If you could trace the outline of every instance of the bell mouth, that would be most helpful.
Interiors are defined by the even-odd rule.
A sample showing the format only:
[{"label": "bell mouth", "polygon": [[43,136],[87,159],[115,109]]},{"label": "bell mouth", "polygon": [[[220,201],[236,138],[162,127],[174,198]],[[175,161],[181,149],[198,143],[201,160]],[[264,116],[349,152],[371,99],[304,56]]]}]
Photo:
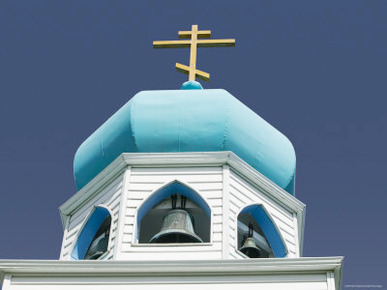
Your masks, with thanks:
[{"label": "bell mouth", "polygon": [[96,260],[104,254],[106,252],[98,251],[96,252],[92,255],[88,257],[85,257],[85,260]]},{"label": "bell mouth", "polygon": [[183,231],[171,230],[167,230],[162,233],[157,234],[148,242],[151,243],[203,243],[202,239],[196,235],[194,235],[191,233],[187,233]]},{"label": "bell mouth", "polygon": [[248,237],[245,242],[244,244],[239,250],[243,253],[250,258],[260,258],[262,253],[261,254],[261,250],[257,247],[253,238],[252,237]]}]

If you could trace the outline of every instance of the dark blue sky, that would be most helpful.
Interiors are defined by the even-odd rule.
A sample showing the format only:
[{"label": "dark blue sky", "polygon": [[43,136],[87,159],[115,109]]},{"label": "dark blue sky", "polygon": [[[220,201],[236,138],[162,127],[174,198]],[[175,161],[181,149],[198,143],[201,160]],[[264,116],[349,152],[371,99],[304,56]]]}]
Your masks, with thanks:
[{"label": "dark blue sky", "polygon": [[344,284],[370,284],[387,286],[386,215],[387,187],[387,139],[386,88],[387,64],[387,2],[375,0],[323,1],[181,1],[114,1],[0,0],[0,259],[58,259],[61,244],[62,228],[57,208],[76,192],[72,174],[72,160],[77,147],[110,116],[140,90],[178,89],[187,77],[175,71],[174,64],[178,62],[188,65],[189,55],[188,49],[153,50],[152,40],[177,39],[177,30],[189,30],[192,24],[198,24],[200,29],[211,29],[213,38],[236,38],[236,48],[201,48],[198,52],[198,68],[211,74],[211,80],[203,87],[226,89],[282,132],[293,142],[297,156],[296,197],[307,205],[304,256],[326,256],[345,255]]}]

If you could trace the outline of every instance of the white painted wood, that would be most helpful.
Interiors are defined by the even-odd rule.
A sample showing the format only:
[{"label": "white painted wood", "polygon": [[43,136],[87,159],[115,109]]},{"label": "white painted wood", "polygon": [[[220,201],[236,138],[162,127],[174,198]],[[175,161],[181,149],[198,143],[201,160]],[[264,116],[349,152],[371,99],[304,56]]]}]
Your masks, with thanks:
[{"label": "white painted wood", "polygon": [[[157,167],[151,165],[147,167],[137,167],[133,168],[132,175],[135,176],[147,175],[145,176],[154,175],[173,175],[192,174],[192,172],[196,172],[197,175],[212,175],[210,174],[218,175],[222,173],[222,168],[219,166],[201,166],[198,164],[192,167],[192,166],[186,167],[188,166],[182,167],[168,167],[168,164],[171,164],[171,162],[165,162],[162,167]],[[150,158],[154,158],[151,155]],[[191,165],[188,162],[187,165]],[[154,154],[149,154],[152,155]]]},{"label": "white painted wood", "polygon": [[[222,182],[218,182],[198,183],[187,182],[184,177],[178,177],[178,180],[183,181],[184,179],[184,183],[186,183],[195,186],[195,187],[198,191],[207,190],[222,190]],[[144,191],[148,190],[152,188],[158,188],[165,184],[165,182],[160,182],[156,183],[156,182],[149,181],[148,183],[134,183],[132,182],[130,186],[130,190],[139,191]]]},{"label": "white painted wood", "polygon": [[336,290],[335,279],[334,274],[331,270],[329,273],[328,271],[326,275],[327,281],[327,289],[330,290]]},{"label": "white painted wood", "polygon": [[100,204],[104,205],[108,207],[108,203],[116,198],[115,194],[120,194],[122,183],[122,175],[120,177],[113,181],[110,185],[105,187],[102,191],[95,195],[92,196],[94,197],[86,202],[87,203],[82,204],[81,208],[77,208],[75,212],[73,212],[72,218],[70,222],[70,231],[72,226],[76,226],[84,219],[86,214],[90,212],[94,207]]},{"label": "white painted wood", "polygon": [[234,259],[244,259],[245,261],[246,257],[243,253],[242,253],[239,251],[235,249],[233,249],[235,250],[230,252],[230,253]]},{"label": "white painted wood", "polygon": [[208,251],[200,251],[201,255],[198,255],[198,250],[194,251],[183,251],[178,252],[148,252],[150,251],[144,252],[123,252],[119,258],[122,260],[141,261],[150,261],[159,260],[168,261],[189,260],[220,260],[222,255],[221,250],[217,251],[212,250]]},{"label": "white painted wood", "polygon": [[249,284],[254,283],[265,283],[272,284],[277,283],[281,284],[285,282],[294,283],[326,282],[326,275],[322,274],[306,274],[297,276],[295,275],[285,274],[283,275],[260,275],[254,276],[238,277],[231,275],[228,277],[223,277],[219,275],[206,277],[194,277],[178,277],[168,276],[143,279],[142,277],[119,277],[115,278],[95,277],[54,277],[47,279],[44,281],[37,277],[15,277],[13,283],[15,285],[23,285],[27,284],[32,285],[48,285],[65,284],[67,283],[71,285],[96,285],[100,284],[105,285],[113,284],[117,285],[122,284],[132,285],[135,284],[146,284],[150,285],[155,284],[208,284],[213,284],[218,283],[222,284],[233,283]]},{"label": "white painted wood", "polygon": [[[295,249],[295,253],[296,257],[300,257],[301,255],[301,246],[299,238],[299,231],[298,227],[297,214],[295,213],[293,213],[294,231]],[[282,231],[284,231],[283,228]]]},{"label": "white painted wood", "polygon": [[265,259],[241,260],[219,260],[215,261],[207,260],[175,261],[82,261],[0,261],[0,275],[7,277],[8,284],[3,285],[3,290],[50,289],[56,290],[73,289],[81,290],[92,289],[176,289],[212,289],[217,286],[223,289],[251,289],[323,289],[327,290],[339,289],[342,269],[342,257],[336,257],[332,258]]},{"label": "white painted wood", "polygon": [[[213,227],[213,232],[217,232],[220,233],[222,232],[223,224],[214,224],[212,225]],[[223,231],[223,244],[225,240],[227,241],[227,239],[225,239],[224,235],[225,231]]]},{"label": "white painted wood", "polygon": [[[124,224],[122,242],[122,250],[120,256],[115,257],[118,259],[145,259],[166,259],[164,258],[185,259],[190,258],[195,259],[212,258],[217,259],[221,258],[222,224],[222,208],[223,172],[221,167],[180,167],[176,168],[160,167],[144,168],[132,167],[130,182],[128,186],[127,204],[123,221]],[[170,248],[159,247],[159,250],[154,250],[150,247],[138,247],[134,233],[136,232],[137,211],[147,199],[155,192],[174,181],[178,181],[188,186],[198,193],[207,203],[210,207],[212,212],[211,245],[206,247],[177,247],[175,251]]]},{"label": "white painted wood", "polygon": [[[11,289],[11,283],[12,275],[8,274],[5,274],[2,282],[2,290],[7,290]],[[0,276],[1,278],[1,274]]]},{"label": "white painted wood", "polygon": [[212,210],[213,215],[221,215],[223,214],[223,210],[222,207],[218,206],[219,207],[213,207]]},{"label": "white painted wood", "polygon": [[271,192],[271,195],[281,203],[297,211],[303,211],[305,206],[299,201],[274,184],[269,180],[246,163],[233,153],[229,151],[224,151],[220,152],[199,152],[177,153],[123,153],[88,184],[83,188],[74,196],[60,207],[62,217],[70,212],[73,208],[77,206],[92,195],[96,188],[100,188],[115,176],[121,172],[128,165],[134,167],[168,167],[173,168],[198,166],[200,167],[229,165],[237,172],[242,175],[247,177],[250,181],[254,183],[265,192]]},{"label": "white painted wood", "polygon": [[67,217],[64,229],[64,234],[62,240],[62,245],[63,245],[60,252],[60,258],[58,259],[62,259],[64,258],[64,254],[69,254],[63,250],[68,247],[71,244],[65,239],[68,239],[68,231],[71,217]]},{"label": "white painted wood", "polygon": [[335,278],[342,267],[343,257],[300,257],[302,258],[282,259],[273,258],[265,259],[252,259],[243,261],[231,260],[209,261],[178,261],[172,262],[156,261],[140,263],[129,261],[82,261],[38,260],[0,260],[0,275],[26,274],[39,274],[39,273],[72,275],[77,274],[115,274],[119,273],[124,274],[138,275],[148,273],[181,274],[189,271],[213,275],[220,272],[230,272],[242,274],[250,274],[280,272],[280,273],[291,272],[308,272],[306,271],[323,272],[334,271]]},{"label": "white painted wood", "polygon": [[218,242],[220,242],[221,244],[222,240],[222,233],[218,233],[216,232],[214,233],[213,234],[213,240],[212,238],[213,243]]},{"label": "white painted wood", "polygon": [[127,166],[124,160],[123,154],[119,156],[118,158],[109,165],[79,191],[67,201],[59,207],[63,225],[63,222],[67,216],[71,214],[74,210],[80,206],[86,201],[92,199],[94,195],[98,194],[102,190],[114,180],[120,176]]},{"label": "white painted wood", "polygon": [[[230,174],[230,210],[236,217],[242,209],[247,206],[253,204],[262,204],[271,217],[279,232],[282,237],[288,251],[288,257],[295,257],[299,256],[299,251],[296,247],[296,237],[298,234],[294,227],[295,226],[293,212],[291,212],[286,208],[282,206],[274,200],[267,196],[242,177],[231,171]],[[233,228],[235,239],[237,238],[236,223],[234,223]],[[238,245],[234,245],[235,249]]]},{"label": "white painted wood", "polygon": [[105,258],[107,259],[111,259],[114,253],[114,245],[116,241],[116,233],[118,222],[118,215],[115,214],[118,210],[120,204],[120,200],[123,176],[121,175],[109,184],[103,186],[103,189],[96,194],[91,194],[92,198],[88,200],[78,208],[74,208],[67,228],[68,229],[64,236],[61,252],[61,259],[71,259],[71,252],[82,229],[89,216],[92,212],[95,206],[104,206],[109,210],[112,216],[111,232],[109,246],[109,251]]},{"label": "white painted wood", "polygon": [[[248,179],[243,178],[239,175],[232,171],[230,175],[231,180],[231,184],[230,186],[234,189],[238,190],[240,194],[240,198],[244,198],[243,201],[255,201],[258,195],[260,199],[263,203],[278,204],[272,197],[271,195],[267,195],[258,188],[253,185]],[[281,219],[288,220],[292,220],[292,214],[286,207],[282,206],[281,209],[276,212],[279,216],[280,214]],[[292,221],[288,225],[293,226]]]},{"label": "white painted wood", "polygon": [[131,289],[180,289],[183,287],[188,290],[193,289],[214,289],[214,287],[219,287],[219,289],[252,289],[256,288],[267,289],[288,289],[315,290],[326,289],[326,283],[320,280],[322,275],[316,275],[308,274],[295,278],[291,276],[282,278],[266,276],[248,277],[236,277],[232,276],[228,277],[201,277],[200,281],[198,277],[180,278],[182,277],[159,277],[156,279],[148,279],[148,281],[143,281],[143,279],[125,278],[119,278],[117,282],[110,279],[109,280],[96,278],[92,279],[84,278],[73,279],[57,277],[46,282],[39,279],[29,279],[25,282],[19,278],[13,285],[15,290],[22,289],[27,289],[26,286],[39,287],[42,289],[49,289],[49,287],[54,287],[54,289],[106,289],[107,286],[117,289],[127,289],[128,286]]},{"label": "white painted wood", "polygon": [[217,172],[210,174],[204,174],[200,172],[195,168],[196,173],[190,172],[190,174],[179,173],[171,174],[152,174],[152,178],[150,180],[150,175],[144,175],[146,174],[139,175],[133,174],[131,179],[131,183],[136,184],[149,184],[149,181],[152,180],[152,183],[165,183],[166,180],[170,180],[178,176],[184,176],[185,181],[190,183],[217,182],[222,182],[222,175]]},{"label": "white painted wood", "polygon": [[127,221],[125,216],[126,212],[126,203],[128,199],[129,187],[132,175],[132,169],[129,165],[128,167],[125,173],[124,172],[122,191],[120,198],[119,215],[118,217],[119,223],[117,226],[116,241],[115,246],[116,244],[116,248],[114,250],[114,254],[113,258],[116,259],[118,258],[121,252],[124,234],[125,221]]},{"label": "white painted wood", "polygon": [[38,284],[34,286],[17,284],[11,288],[15,290],[32,289],[56,289],[60,290],[71,289],[77,290],[80,289],[84,290],[93,289],[106,289],[107,286],[119,290],[123,289],[127,290],[128,288],[136,290],[156,289],[159,290],[163,289],[168,290],[179,290],[183,287],[188,290],[195,290],[199,287],[202,289],[214,289],[214,287],[221,289],[233,289],[250,290],[256,288],[266,289],[270,290],[274,289],[293,290],[322,290],[326,289],[326,283],[317,281],[311,282],[296,282],[290,281],[272,282],[249,282],[245,283],[235,282],[206,282],[198,281],[194,284],[192,281],[182,282],[147,283],[129,283],[129,282],[122,284],[108,284],[92,283],[80,281],[74,282],[68,282],[66,281],[62,284]]},{"label": "white painted wood", "polygon": [[263,205],[273,220],[285,243],[288,250],[288,257],[299,257],[302,249],[304,210],[304,205],[296,199],[278,187],[231,152],[195,152],[191,153],[133,153],[123,154],[66,203],[60,207],[63,221],[71,213],[71,219],[64,236],[61,253],[61,259],[70,259],[70,253],[86,219],[87,214],[98,204],[106,206],[112,212],[112,221],[110,251],[105,259],[122,259],[121,254],[128,258],[128,253],[132,253],[132,246],[136,241],[136,216],[139,208],[151,194],[167,184],[177,180],[190,187],[201,195],[211,208],[211,240],[215,253],[220,243],[223,259],[234,258],[234,253],[237,247],[237,216],[242,208],[255,203]]}]

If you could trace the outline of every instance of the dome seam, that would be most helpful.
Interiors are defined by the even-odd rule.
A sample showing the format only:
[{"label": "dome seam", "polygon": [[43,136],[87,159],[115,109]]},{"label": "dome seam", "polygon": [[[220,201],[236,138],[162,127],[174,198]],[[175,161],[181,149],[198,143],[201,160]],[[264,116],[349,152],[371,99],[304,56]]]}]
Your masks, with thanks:
[{"label": "dome seam", "polygon": [[131,136],[133,140],[133,144],[135,149],[133,152],[137,152],[138,150],[137,141],[135,136],[136,136],[134,127],[135,119],[133,115],[136,113],[134,113],[135,99],[131,99],[133,100],[132,104],[130,104],[129,115],[130,113],[130,126]]},{"label": "dome seam", "polygon": [[226,115],[224,128],[223,135],[223,139],[221,143],[221,148],[224,150],[226,150],[226,145],[228,137],[229,129],[230,120],[230,116],[229,103],[227,102],[226,108],[227,112]]}]

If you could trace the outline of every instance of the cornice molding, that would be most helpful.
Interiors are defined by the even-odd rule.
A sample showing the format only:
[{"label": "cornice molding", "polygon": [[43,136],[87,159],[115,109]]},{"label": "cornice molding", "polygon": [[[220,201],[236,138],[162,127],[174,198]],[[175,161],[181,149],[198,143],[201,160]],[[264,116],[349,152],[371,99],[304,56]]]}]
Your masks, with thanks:
[{"label": "cornice molding", "polygon": [[308,257],[306,258],[284,258],[282,259],[276,258],[241,260],[203,260],[181,261],[98,261],[86,260],[72,261],[50,260],[0,260],[0,272],[2,275],[11,274],[42,275],[53,276],[57,274],[66,275],[82,274],[86,275],[91,274],[96,274],[104,276],[110,276],[120,274],[139,276],[169,275],[167,274],[178,275],[214,275],[231,273],[238,275],[272,273],[279,272],[283,273],[302,272],[314,272],[341,271],[343,259],[343,257]]}]

